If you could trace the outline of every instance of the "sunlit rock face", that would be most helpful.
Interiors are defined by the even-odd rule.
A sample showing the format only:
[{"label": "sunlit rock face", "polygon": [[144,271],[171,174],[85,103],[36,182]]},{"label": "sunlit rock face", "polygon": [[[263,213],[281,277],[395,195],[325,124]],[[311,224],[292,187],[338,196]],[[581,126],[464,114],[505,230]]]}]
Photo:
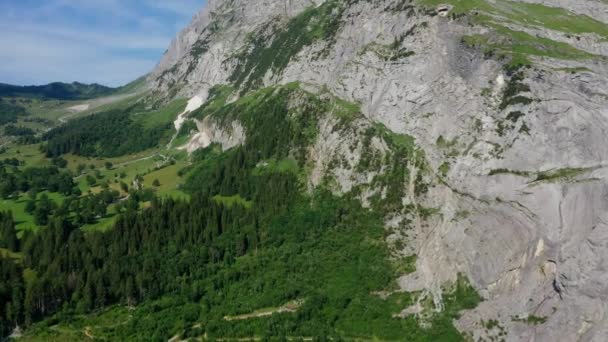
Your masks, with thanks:
[{"label": "sunlit rock face", "polygon": [[[417,271],[398,280],[400,288],[407,291],[425,291],[441,309],[442,285],[464,273],[486,300],[476,309],[465,313],[457,322],[459,329],[476,339],[493,337],[510,341],[604,341],[608,333],[608,224],[608,72],[606,68],[608,4],[600,1],[530,0],[516,2],[488,1],[478,8],[461,8],[456,0],[437,5],[432,1],[379,1],[215,0],[193,18],[192,23],[179,34],[147,82],[164,97],[195,97],[201,107],[215,85],[228,85],[236,88],[235,98],[253,88],[298,82],[310,92],[322,91],[359,105],[367,121],[360,125],[381,124],[393,132],[413,136],[428,164],[425,176],[431,185],[425,194],[409,194],[402,201],[437,209],[437,215],[414,219],[398,215],[387,218],[387,227],[403,230],[408,239],[407,249],[417,254]],[[352,139],[333,130],[331,120],[319,122],[320,136],[310,154],[314,161],[309,187],[316,186],[328,171],[323,165],[336,154],[355,165],[362,150],[348,148]],[[242,143],[248,133],[236,121],[228,131],[209,120],[197,121],[199,132],[187,146],[189,152],[217,141],[226,149]],[[349,191],[353,185],[369,182],[369,176],[351,171],[346,167],[333,172],[338,184],[335,191]],[[307,41],[285,58],[289,34],[306,32]],[[313,13],[297,31],[289,31],[297,21]],[[259,58],[247,71],[242,68],[252,58]],[[387,150],[380,140],[374,142],[377,151]],[[255,53],[275,48],[274,53]],[[489,319],[499,323],[488,328]]]}]

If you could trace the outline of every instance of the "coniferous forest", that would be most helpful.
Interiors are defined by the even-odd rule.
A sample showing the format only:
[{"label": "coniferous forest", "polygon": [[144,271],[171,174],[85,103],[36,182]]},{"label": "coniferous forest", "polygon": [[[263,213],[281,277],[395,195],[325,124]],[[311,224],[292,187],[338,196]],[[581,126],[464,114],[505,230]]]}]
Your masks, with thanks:
[{"label": "coniferous forest", "polygon": [[[604,148],[608,121],[608,0],[337,0],[41,1],[0,1],[1,36],[12,43],[0,52],[0,83],[0,95],[0,342],[161,341],[404,341],[411,342],[608,341],[608,295],[604,270],[608,257],[605,246],[608,200],[608,150]],[[51,82],[49,78],[95,80],[109,85],[55,82],[44,85],[25,85],[31,82]],[[103,29],[117,37],[101,37]]]},{"label": "coniferous forest", "polygon": [[[395,280],[406,261],[391,258],[386,247],[382,216],[369,209],[364,209],[354,194],[334,195],[322,186],[311,192],[306,191],[301,172],[305,166],[305,147],[315,138],[314,123],[325,109],[321,102],[305,101],[305,110],[293,111],[288,102],[290,91],[263,92],[262,98],[248,98],[216,114],[229,118],[238,116],[250,133],[244,145],[224,152],[213,145],[194,154],[183,189],[191,195],[189,200],[151,197],[143,209],[133,192],[113,227],[106,231],[83,231],[80,227],[85,219],[79,213],[90,211],[89,220],[103,214],[103,203],[117,202],[117,195],[110,192],[78,198],[68,172],[55,168],[20,171],[7,165],[4,174],[9,180],[6,195],[31,189],[60,191],[72,196],[78,206],[52,207],[38,232],[26,231],[18,238],[11,212],[0,213],[0,264],[0,334],[7,337],[16,326],[41,329],[85,315],[123,308],[130,310],[129,319],[104,331],[106,338],[113,340],[166,340],[177,334],[185,339],[205,335],[209,338],[270,337],[367,338],[450,341],[462,338],[451,322],[462,309],[474,307],[480,299],[466,282],[458,282],[445,299],[445,311],[432,318],[430,328],[421,327],[415,318],[400,319],[393,316],[415,301],[415,294],[395,292]],[[82,119],[48,134],[47,154],[55,156],[68,152],[114,154],[119,143],[99,146],[97,139],[110,131],[104,125],[130,124],[112,113],[99,117]],[[279,308],[288,303],[298,303],[291,313],[240,319],[261,309]],[[293,159],[293,168],[262,168],[263,161]],[[71,127],[97,128],[86,136]],[[376,295],[377,291],[389,291],[387,298]],[[40,183],[39,175],[45,175],[46,183]],[[97,203],[102,205],[101,213],[96,213]]]},{"label": "coniferous forest", "polygon": [[3,125],[7,123],[11,123],[16,122],[18,117],[26,115],[26,111],[23,107],[13,104],[1,98],[0,99],[0,125]]},{"label": "coniferous forest", "polygon": [[162,124],[149,128],[145,128],[139,123],[134,121],[129,114],[135,112],[139,107],[134,106],[125,110],[112,110],[72,120],[67,123],[52,130],[45,134],[43,138],[46,142],[46,152],[49,157],[53,157],[68,153],[72,153],[83,156],[92,157],[114,157],[141,151],[159,145],[163,136],[171,126],[171,123]]}]

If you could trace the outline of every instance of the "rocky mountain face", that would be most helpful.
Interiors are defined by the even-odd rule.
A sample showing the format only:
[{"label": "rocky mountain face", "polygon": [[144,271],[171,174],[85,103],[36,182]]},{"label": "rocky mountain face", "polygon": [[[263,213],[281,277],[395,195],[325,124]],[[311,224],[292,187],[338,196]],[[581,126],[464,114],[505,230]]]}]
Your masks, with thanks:
[{"label": "rocky mountain face", "polygon": [[[178,36],[147,81],[161,98],[187,97],[192,99],[181,120],[196,120],[199,132],[187,146],[189,152],[217,141],[227,150],[243,141],[249,134],[236,119],[226,124],[204,114],[207,109],[277,85],[297,87],[303,92],[339,103],[335,115],[319,119],[317,141],[308,148],[309,189],[328,183],[336,193],[356,191],[365,205],[378,208],[385,216],[388,242],[395,254],[417,255],[416,272],[398,278],[400,291],[423,291],[418,305],[403,308],[402,315],[428,315],[430,311],[442,309],[442,286],[464,274],[485,300],[476,309],[465,312],[456,323],[460,331],[476,340],[537,341],[604,341],[608,333],[608,128],[608,71],[605,57],[608,53],[608,3],[597,0],[468,0],[212,0]],[[389,186],[382,176],[397,177],[399,187]],[[435,303],[430,310],[424,300]]]}]

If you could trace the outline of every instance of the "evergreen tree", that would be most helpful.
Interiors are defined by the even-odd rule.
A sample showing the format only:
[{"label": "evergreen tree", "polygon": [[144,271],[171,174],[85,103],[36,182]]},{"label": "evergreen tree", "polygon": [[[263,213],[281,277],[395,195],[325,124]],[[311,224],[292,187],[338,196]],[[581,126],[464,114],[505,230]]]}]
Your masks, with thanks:
[{"label": "evergreen tree", "polygon": [[17,237],[17,233],[15,228],[15,224],[13,220],[12,212],[0,212],[0,247],[8,249],[12,251],[19,251],[19,242]]}]

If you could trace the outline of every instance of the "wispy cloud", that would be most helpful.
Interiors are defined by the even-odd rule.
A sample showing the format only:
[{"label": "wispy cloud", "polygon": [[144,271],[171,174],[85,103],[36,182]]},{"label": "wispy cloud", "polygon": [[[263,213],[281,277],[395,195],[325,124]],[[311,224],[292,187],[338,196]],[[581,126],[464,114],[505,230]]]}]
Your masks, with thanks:
[{"label": "wispy cloud", "polygon": [[39,84],[54,81],[67,81],[96,82],[111,85],[124,84],[151,70],[176,33],[176,28],[185,26],[193,15],[204,5],[205,0],[174,0],[170,1],[152,0],[22,0],[18,2],[0,2],[0,56],[0,83]]}]

